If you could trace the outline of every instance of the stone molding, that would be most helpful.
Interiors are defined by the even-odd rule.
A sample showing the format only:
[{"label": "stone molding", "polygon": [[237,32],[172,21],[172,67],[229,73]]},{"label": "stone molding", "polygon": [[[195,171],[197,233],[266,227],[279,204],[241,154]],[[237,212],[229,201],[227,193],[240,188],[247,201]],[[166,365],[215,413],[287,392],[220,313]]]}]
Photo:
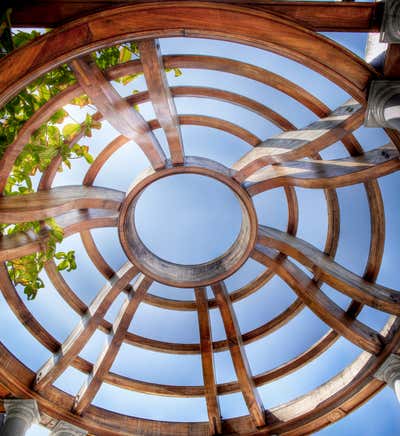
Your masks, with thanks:
[{"label": "stone molding", "polygon": [[50,436],[83,436],[87,435],[87,431],[84,430],[71,424],[64,421],[59,421],[50,434]]},{"label": "stone molding", "polygon": [[371,82],[368,98],[368,103],[365,118],[365,127],[374,127],[393,128],[385,117],[385,113],[386,105],[389,101],[392,98],[400,95],[400,80],[376,80]]},{"label": "stone molding", "polygon": [[38,406],[36,400],[30,399],[4,399],[4,405],[6,412],[6,421],[12,418],[16,418],[24,420],[27,426],[30,427],[34,423],[38,423],[40,420],[40,414]]},{"label": "stone molding", "polygon": [[400,4],[399,0],[385,0],[384,9],[384,13],[382,22],[381,27],[381,42],[387,42],[393,44],[400,44]]},{"label": "stone molding", "polygon": [[375,378],[376,378],[385,382],[393,388],[394,388],[394,384],[396,380],[400,380],[400,356],[393,354],[391,354],[384,363],[375,374]]}]

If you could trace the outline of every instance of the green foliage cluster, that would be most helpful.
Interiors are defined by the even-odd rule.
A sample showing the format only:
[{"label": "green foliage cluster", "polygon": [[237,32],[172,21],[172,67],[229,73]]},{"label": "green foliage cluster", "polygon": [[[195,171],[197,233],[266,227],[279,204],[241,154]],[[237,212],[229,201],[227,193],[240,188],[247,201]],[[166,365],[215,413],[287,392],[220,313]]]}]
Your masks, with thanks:
[{"label": "green foliage cluster", "polygon": [[[64,108],[56,111],[49,120],[36,130],[16,160],[3,195],[24,195],[34,191],[32,177],[45,171],[56,156],[61,156],[62,164],[58,170],[62,172],[64,167],[71,168],[71,159],[83,158],[90,164],[93,160],[88,147],[74,142],[82,137],[91,137],[93,129],[101,129],[101,124],[88,113],[83,123],[64,123],[65,119],[70,116]],[[70,271],[76,268],[74,251],[65,252],[56,252],[56,246],[63,240],[63,230],[52,218],[43,222],[35,221],[18,224],[0,224],[0,235],[11,235],[21,232],[32,232],[36,234],[45,234],[45,246],[42,251],[6,262],[12,282],[23,286],[28,299],[33,299],[44,285],[39,275],[47,261],[55,258],[58,270]],[[35,112],[57,94],[77,81],[68,65],[62,65],[33,82],[0,109],[0,160],[9,145],[14,141],[23,125],[28,121]],[[127,43],[101,50],[93,54],[94,59],[99,68],[105,69],[130,60],[135,57],[140,57],[136,43]],[[39,32],[18,32],[12,36],[10,24],[10,9],[0,16],[0,57],[39,36]],[[90,100],[85,94],[74,99],[71,103],[83,108],[90,105]],[[135,79],[138,75],[129,75],[118,80],[125,85]],[[176,77],[181,74],[180,69],[174,69]]]}]

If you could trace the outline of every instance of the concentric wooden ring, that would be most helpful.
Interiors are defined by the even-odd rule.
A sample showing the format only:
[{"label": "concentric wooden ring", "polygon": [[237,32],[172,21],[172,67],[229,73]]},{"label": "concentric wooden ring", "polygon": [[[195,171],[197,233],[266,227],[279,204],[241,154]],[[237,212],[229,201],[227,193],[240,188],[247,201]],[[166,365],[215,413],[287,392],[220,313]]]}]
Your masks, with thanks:
[{"label": "concentric wooden ring", "polygon": [[[162,283],[172,286],[190,288],[209,285],[225,279],[239,269],[248,258],[254,246],[257,233],[257,216],[251,198],[245,189],[231,178],[232,171],[218,162],[199,157],[186,157],[183,165],[173,166],[170,162],[164,169],[156,171],[150,169],[144,172],[134,183],[127,194],[120,211],[118,232],[122,247],[130,260],[143,273]],[[195,265],[181,265],[162,259],[149,250],[142,241],[137,231],[135,223],[135,210],[137,202],[146,188],[158,180],[178,174],[195,174],[209,177],[222,183],[231,189],[239,202],[242,214],[242,221],[240,231],[234,243],[224,254],[210,261]]]},{"label": "concentric wooden ring", "polygon": [[[399,320],[393,316],[381,332],[376,332],[356,319],[364,303],[397,316],[400,310],[397,293],[374,283],[379,273],[384,243],[384,216],[383,203],[376,177],[398,170],[397,152],[392,146],[365,153],[351,133],[361,123],[365,107],[365,89],[377,72],[347,50],[317,34],[273,13],[224,4],[182,1],[132,5],[109,10],[69,23],[17,51],[0,63],[0,101],[6,101],[30,81],[63,62],[71,62],[79,83],[65,90],[37,112],[24,127],[0,163],[0,188],[4,185],[15,159],[30,136],[56,109],[82,93],[92,93],[98,114],[117,126],[122,134],[100,153],[84,180],[87,190],[77,190],[66,206],[58,196],[53,200],[51,186],[61,158],[55,158],[39,185],[40,194],[25,198],[29,206],[8,216],[13,219],[33,212],[41,217],[54,214],[68,235],[80,230],[91,260],[109,281],[89,307],[79,298],[51,263],[46,266],[47,273],[64,299],[82,318],[82,322],[62,345],[41,325],[18,295],[4,267],[0,268],[3,294],[13,312],[32,335],[53,354],[37,374],[29,370],[0,345],[0,382],[12,395],[36,398],[42,410],[57,419],[64,419],[100,435],[160,434],[201,435],[218,433],[302,435],[314,431],[344,416],[376,393],[384,385],[372,377],[389,353],[398,352],[400,342]],[[253,213],[250,195],[282,185],[288,198],[289,220],[286,233],[257,225],[255,213],[243,238],[247,243],[225,274],[230,275],[250,256],[270,268],[240,290],[228,294],[220,275],[196,281],[179,281],[157,274],[153,260],[146,266],[130,252],[138,241],[125,241],[128,256],[133,263],[116,272],[105,262],[90,235],[90,229],[101,226],[115,226],[122,193],[105,191],[98,198],[93,184],[97,174],[112,153],[133,136],[132,123],[120,124],[111,104],[117,102],[121,115],[133,103],[152,101],[157,118],[146,124],[131,112],[127,119],[140,124],[141,132],[136,138],[155,170],[149,170],[155,180],[163,174],[185,172],[190,165],[205,171],[198,159],[191,162],[184,154],[178,133],[179,125],[191,124],[215,127],[240,137],[255,148],[234,165],[237,172],[219,168],[242,200]],[[357,110],[342,124],[330,120],[328,107],[299,86],[275,74],[242,62],[208,56],[186,55],[159,56],[156,39],[165,36],[201,36],[248,44],[284,55],[314,69],[346,90],[361,105],[350,104]],[[163,67],[203,68],[237,74],[273,87],[289,95],[320,117],[328,117],[310,129],[330,126],[321,137],[307,137],[307,128],[294,133],[295,127],[279,114],[241,95],[208,88],[185,87],[169,88],[162,77]],[[328,349],[341,335],[366,351],[353,364],[327,383],[302,397],[264,412],[256,388],[302,367]],[[102,382],[147,394],[189,397],[205,395],[210,422],[172,423],[125,416],[98,408],[90,403]],[[204,386],[168,386],[132,379],[112,372],[110,366],[122,342],[161,352],[180,354],[202,354]],[[248,368],[244,346],[274,331],[298,314],[305,304],[331,327],[327,334],[307,350],[281,366],[260,374],[252,374]],[[371,218],[371,237],[369,257],[363,277],[347,276],[334,261],[339,235],[339,208],[335,187],[362,182],[366,186]],[[221,99],[251,109],[290,133],[263,143],[250,131],[221,119],[203,116],[183,115],[165,111],[167,98],[186,95]],[[201,330],[200,343],[176,344],[143,337],[127,331],[128,322],[141,301],[163,308],[197,311]],[[249,332],[240,332],[231,303],[261,288],[275,273],[287,281],[299,297],[278,316]],[[324,254],[295,236],[298,216],[295,186],[324,189],[328,208],[328,231]],[[131,39],[139,41],[142,58],[100,73],[84,55],[96,49]],[[149,81],[148,90],[121,102],[112,91],[109,81],[121,76],[143,72]],[[182,301],[163,298],[146,292],[152,278],[171,285],[196,287],[196,301]],[[218,412],[218,395],[242,391],[249,410],[248,416],[223,420]],[[58,390],[53,383],[63,371],[71,366],[89,375],[88,382],[74,398]],[[212,354],[229,349],[239,380],[217,385],[213,377]],[[41,240],[19,235],[13,239],[2,238],[2,260],[38,250],[46,236]],[[96,329],[110,335],[110,345],[95,363],[79,357],[80,351]],[[332,162],[318,160],[317,152],[340,138],[352,157],[332,164],[336,171],[328,171]],[[125,224],[133,213],[134,203],[146,185],[146,177],[134,186],[124,202],[119,220],[120,235],[126,239]],[[317,286],[325,281],[354,299],[347,310],[338,310]],[[214,307],[220,308],[227,335],[226,340],[212,341],[207,312]],[[129,301],[114,326],[103,317],[106,311],[118,293],[127,293]],[[172,163],[165,158],[150,130],[162,127],[168,133]],[[288,154],[281,150],[273,155],[266,151],[288,139],[291,148],[293,137],[307,139]],[[288,257],[294,258],[315,274],[312,282]],[[36,206],[36,199],[53,201],[45,212]],[[203,285],[211,284],[216,298],[207,300]],[[110,100],[96,94],[99,80]],[[347,115],[351,106],[344,106],[331,115]],[[6,201],[0,209],[19,207],[17,198],[15,203]],[[80,207],[100,207],[104,210],[63,210]],[[398,135],[388,132],[395,145],[399,146]],[[158,65],[153,74],[149,66],[153,61]],[[137,274],[132,288],[127,281]],[[259,244],[252,250],[256,232]],[[306,157],[308,161],[285,162]],[[97,79],[91,89],[89,78]]]}]

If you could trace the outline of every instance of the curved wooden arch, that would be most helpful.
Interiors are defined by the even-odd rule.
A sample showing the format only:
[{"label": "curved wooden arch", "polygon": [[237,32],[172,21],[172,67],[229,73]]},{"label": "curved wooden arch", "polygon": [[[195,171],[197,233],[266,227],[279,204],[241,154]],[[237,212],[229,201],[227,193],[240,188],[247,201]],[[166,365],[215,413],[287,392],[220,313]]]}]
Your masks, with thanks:
[{"label": "curved wooden arch", "polygon": [[[314,69],[340,85],[356,98],[364,99],[367,82],[377,73],[368,65],[349,51],[329,40],[290,21],[266,12],[250,11],[237,6],[197,2],[170,2],[166,4],[135,5],[107,10],[73,22],[54,30],[51,36],[45,35],[28,46],[22,47],[13,55],[2,60],[0,64],[0,76],[8,77],[0,82],[1,106],[22,88],[40,75],[79,54],[84,54],[117,42],[128,41],[137,38],[143,39],[170,36],[180,36],[211,37],[239,42],[270,50],[286,56]],[[341,74],[337,70],[337,63],[341,63]],[[124,26],[120,26],[120,17],[124,18]],[[182,32],[182,21],[180,17],[184,17],[184,32]],[[269,33],[263,32],[263,28],[269,28]],[[57,41],[64,41],[63,45],[57,45]],[[249,28],[253,29],[252,34],[247,33]],[[134,33],[127,29],[135,29]],[[7,70],[8,74],[1,74]]]},{"label": "curved wooden arch", "polygon": [[[212,93],[188,87],[175,93],[166,84],[163,68],[180,57],[162,57],[157,50],[157,37],[179,35],[212,37],[246,43],[283,54],[320,72],[346,90],[361,103],[355,115],[336,125],[323,138],[316,137],[294,157],[314,157],[314,162],[286,163],[286,168],[310,172],[300,177],[287,176],[283,184],[289,205],[289,220],[286,234],[293,244],[299,242],[294,237],[297,227],[297,207],[294,189],[289,186],[320,178],[321,169],[335,164],[334,176],[322,182],[328,205],[328,232],[324,252],[333,258],[337,247],[339,231],[339,213],[336,193],[332,188],[345,183],[364,182],[370,207],[371,219],[370,252],[363,280],[370,283],[368,298],[352,287],[350,295],[361,300],[352,302],[347,311],[341,311],[322,295],[316,285],[305,287],[306,276],[287,259],[285,252],[294,253],[287,245],[271,245],[282,253],[258,247],[253,256],[271,267],[242,289],[229,296],[221,283],[212,285],[218,299],[206,303],[204,291],[198,288],[196,301],[182,302],[165,299],[145,293],[151,282],[142,275],[131,290],[127,280],[138,272],[131,268],[127,276],[112,271],[98,251],[89,230],[92,226],[115,222],[104,210],[97,216],[82,218],[84,244],[89,247],[96,265],[110,281],[89,308],[85,306],[61,278],[51,262],[45,267],[71,307],[83,316],[83,330],[79,326],[63,345],[52,339],[34,318],[29,330],[55,353],[35,378],[6,351],[0,358],[2,364],[13,362],[20,373],[8,381],[13,392],[37,398],[44,410],[78,424],[85,422],[89,430],[103,434],[191,434],[220,433],[227,430],[243,434],[250,433],[276,432],[294,435],[324,426],[340,407],[353,408],[377,391],[383,384],[371,380],[373,372],[399,344],[398,321],[390,321],[385,331],[379,334],[357,321],[356,316],[365,302],[397,314],[397,301],[391,304],[393,294],[374,284],[381,263],[384,238],[383,205],[377,181],[368,179],[397,170],[397,155],[393,149],[376,150],[374,156],[364,153],[351,133],[362,118],[366,84],[377,73],[346,50],[287,20],[269,13],[252,11],[230,5],[212,5],[201,2],[172,2],[156,5],[136,5],[104,12],[67,25],[15,53],[16,65],[8,64],[10,57],[0,64],[0,91],[5,85],[2,73],[5,67],[11,67],[5,90],[0,97],[6,99],[38,74],[62,61],[71,60],[80,82],[59,96],[58,103],[75,92],[85,90],[103,113],[126,137],[117,138],[109,150],[115,150],[128,138],[139,138],[152,166],[158,170],[167,162],[150,128],[162,127],[166,133],[174,166],[181,164],[184,153],[180,137],[180,125],[187,123],[211,125],[234,134],[256,147],[261,140],[245,130],[225,121],[203,116],[177,116],[171,98],[185,92],[206,96]],[[123,340],[165,350],[170,344],[151,340],[127,333],[127,326],[141,300],[160,306],[167,304],[186,310],[197,309],[202,330],[200,344],[177,344],[176,349],[182,353],[201,352],[204,371],[204,385],[201,394],[206,396],[210,423],[183,423],[151,422],[137,418],[124,418],[127,428],[116,430],[114,425],[122,416],[89,406],[102,381],[153,393],[195,395],[197,387],[162,386],[124,379],[108,371]],[[232,307],[234,299],[244,298],[268,280],[275,272],[279,273],[326,323],[338,332],[331,331],[302,355],[274,370],[252,377],[241,342],[254,340],[272,331],[301,309],[303,303],[298,299],[286,310],[268,323],[242,335],[237,325]],[[316,391],[322,403],[315,405],[310,395],[266,412],[257,394],[256,386],[295,370],[327,349],[338,337],[339,333],[376,356],[362,356],[337,379],[332,379],[328,398],[324,388]],[[134,67],[143,69],[149,90],[136,99],[151,97],[157,117],[148,127],[110,87],[110,76],[132,68],[133,62],[104,73],[83,59],[72,59],[80,48],[80,55],[113,42],[128,40],[133,34],[117,26],[116,17],[123,13],[130,25],[137,26],[134,34],[138,39],[143,58]],[[87,385],[74,400],[50,385],[69,364],[90,374]],[[104,196],[97,202],[83,201],[78,195],[69,205],[49,203],[47,212],[40,210],[28,197],[25,207],[39,219],[61,213],[72,207],[108,207],[114,210],[119,208],[120,198],[108,203]],[[212,353],[221,349],[230,349],[239,383],[216,386],[212,368]],[[247,417],[222,420],[218,407],[218,394],[242,391],[250,413]],[[110,335],[110,346],[94,365],[76,356],[84,343],[97,328]],[[247,107],[287,130],[292,128],[283,118],[252,101],[231,93],[215,91],[213,97]],[[3,187],[13,162],[30,129],[54,107],[54,100],[43,108],[21,134],[2,162]],[[339,136],[353,157],[339,163],[326,163],[313,154]],[[217,305],[222,312],[228,340],[215,342],[208,338],[207,311]],[[331,272],[334,261],[321,262],[322,252],[297,257],[308,265],[315,254],[314,282],[338,280]],[[125,292],[127,299],[115,324],[111,325],[101,316],[119,292]],[[237,180],[242,181],[265,161],[267,143],[250,156],[251,172],[242,168],[239,160]],[[49,198],[52,179],[61,161],[54,159],[39,187],[42,191],[29,198]],[[18,201],[4,199],[0,214],[17,217]],[[326,107],[311,95],[303,92],[303,98],[314,112],[326,112]],[[23,246],[31,250],[36,243],[28,238],[13,243],[16,255]],[[246,28],[250,22],[269,27],[279,33],[264,33],[259,26],[251,36]],[[89,189],[102,165],[98,165],[84,181]],[[12,283],[8,294],[16,310],[19,305]],[[257,189],[267,189],[270,180],[263,174]],[[247,64],[225,60],[224,67],[240,64],[243,73]],[[282,80],[287,88],[295,95],[301,89]],[[154,15],[155,20],[138,22],[149,12]],[[222,29],[229,21],[232,25],[229,35],[224,35]],[[26,308],[19,316],[26,321],[32,316]],[[88,83],[90,74],[96,77],[97,89]],[[67,231],[76,231],[80,226],[78,218]],[[278,30],[288,32],[292,37],[284,41]],[[280,78],[272,73],[265,80],[272,82]],[[165,30],[156,26],[163,20],[169,24]],[[356,171],[348,169],[349,164],[363,166]],[[45,48],[45,56],[38,57],[38,48]],[[70,35],[63,47],[59,43],[65,35]],[[327,124],[327,120],[320,120],[312,128]],[[212,16],[218,16],[219,22],[207,22]],[[25,78],[18,69],[29,68]],[[129,126],[117,118],[123,115]],[[381,293],[381,299],[374,300],[376,293]],[[157,75],[150,74],[155,64]],[[54,61],[47,54],[53,51]],[[340,72],[336,65],[342,63]]]}]

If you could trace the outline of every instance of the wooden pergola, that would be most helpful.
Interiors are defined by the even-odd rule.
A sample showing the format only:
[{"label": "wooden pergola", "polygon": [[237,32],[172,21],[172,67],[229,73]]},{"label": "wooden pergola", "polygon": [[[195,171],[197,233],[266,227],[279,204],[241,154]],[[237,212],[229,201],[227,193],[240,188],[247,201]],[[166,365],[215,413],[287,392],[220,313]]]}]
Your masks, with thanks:
[{"label": "wooden pergola", "polygon": [[[86,305],[69,286],[51,260],[46,266],[46,273],[62,297],[82,319],[64,343],[58,342],[33,316],[10,279],[4,262],[42,249],[47,237],[45,230],[39,235],[19,234],[0,238],[0,287],[6,301],[25,328],[53,354],[36,374],[0,343],[0,396],[35,399],[42,414],[42,424],[51,428],[57,420],[67,421],[95,435],[210,435],[225,434],[297,436],[312,433],[347,415],[382,389],[386,383],[375,376],[387,359],[400,353],[400,292],[376,283],[382,261],[385,238],[384,205],[377,178],[399,170],[400,133],[394,129],[385,129],[391,143],[365,153],[353,133],[364,121],[371,81],[400,79],[400,46],[390,42],[380,71],[341,46],[317,33],[322,31],[379,33],[385,6],[380,2],[314,2],[247,0],[205,1],[54,0],[12,1],[14,26],[53,27],[51,31],[0,60],[0,106],[6,103],[33,80],[67,62],[78,81],[54,97],[32,116],[6,151],[0,163],[0,188],[2,192],[15,160],[34,131],[75,97],[86,94],[97,108],[96,119],[108,121],[120,134],[99,153],[79,186],[51,187],[62,159],[58,155],[43,174],[37,193],[0,198],[0,223],[16,223],[55,217],[66,237],[79,232],[90,259],[107,281],[90,305]],[[152,183],[168,175],[185,173],[205,175],[223,183],[234,192],[242,208],[242,226],[237,240],[224,255],[203,265],[178,265],[159,258],[141,242],[132,218],[139,195]],[[201,37],[234,42],[275,52],[311,68],[346,91],[352,97],[332,112],[321,100],[292,81],[260,67],[225,58],[195,55],[161,55],[158,40],[164,37]],[[274,110],[237,92],[194,86],[168,87],[165,68],[202,69],[227,72],[265,84],[289,96],[314,113],[319,120],[300,129]],[[103,383],[147,394],[183,397],[205,397],[209,422],[163,422],[125,416],[95,406],[91,403]],[[342,336],[360,348],[361,355],[341,373],[310,393],[266,411],[256,388],[303,367],[329,349]],[[112,365],[123,343],[163,353],[201,355],[204,384],[200,386],[163,385],[136,380],[111,372]],[[251,374],[244,346],[273,333],[294,318],[306,306],[331,328],[304,353],[280,366],[260,374]],[[336,188],[361,183],[367,195],[371,224],[369,257],[362,277],[334,261],[339,238],[340,214]],[[133,334],[127,330],[141,302],[167,309],[197,311],[200,334],[200,343],[168,343]],[[265,285],[276,274],[298,294],[295,302],[263,326],[241,333],[232,304],[247,297]],[[226,131],[254,147],[230,168],[209,159],[186,155],[181,133],[181,125],[205,126]],[[246,129],[222,119],[208,116],[177,114],[173,98],[182,96],[213,99],[244,107],[277,126],[283,133],[263,140]],[[149,169],[139,177],[127,193],[96,185],[96,177],[113,154],[131,139],[139,145],[149,161]],[[296,236],[299,214],[295,187],[324,190],[328,213],[328,229],[323,252]],[[252,197],[276,187],[284,188],[289,218],[285,232],[259,224]],[[117,227],[120,241],[129,261],[118,271],[114,271],[97,248],[90,230],[101,227]],[[138,41],[140,57],[103,71],[98,68],[89,54],[95,50],[131,40]],[[223,282],[251,258],[265,266],[261,275],[231,294]],[[248,416],[221,419],[218,396],[241,391],[248,409]],[[55,387],[54,383],[69,366],[87,374],[87,380],[75,398]],[[143,72],[148,89],[123,99],[109,82],[115,79]],[[214,352],[229,350],[238,381],[217,384],[214,371]],[[148,291],[153,281],[195,290],[195,301],[166,299]],[[109,335],[108,345],[95,363],[78,356],[97,329]],[[384,330],[378,332],[356,318],[365,305],[392,315]],[[226,340],[212,341],[209,310],[219,308],[226,333]],[[318,152],[340,140],[350,156],[339,160],[323,160]],[[323,282],[353,299],[344,311],[320,289]],[[121,293],[127,297],[113,325],[103,316]],[[132,106],[151,101],[157,119],[147,122]],[[170,150],[167,157],[153,132],[156,128],[164,130]],[[215,298],[207,299],[206,287],[211,287]],[[309,277],[296,263],[301,264],[313,274]],[[83,135],[83,131],[71,140],[71,146]]]}]

